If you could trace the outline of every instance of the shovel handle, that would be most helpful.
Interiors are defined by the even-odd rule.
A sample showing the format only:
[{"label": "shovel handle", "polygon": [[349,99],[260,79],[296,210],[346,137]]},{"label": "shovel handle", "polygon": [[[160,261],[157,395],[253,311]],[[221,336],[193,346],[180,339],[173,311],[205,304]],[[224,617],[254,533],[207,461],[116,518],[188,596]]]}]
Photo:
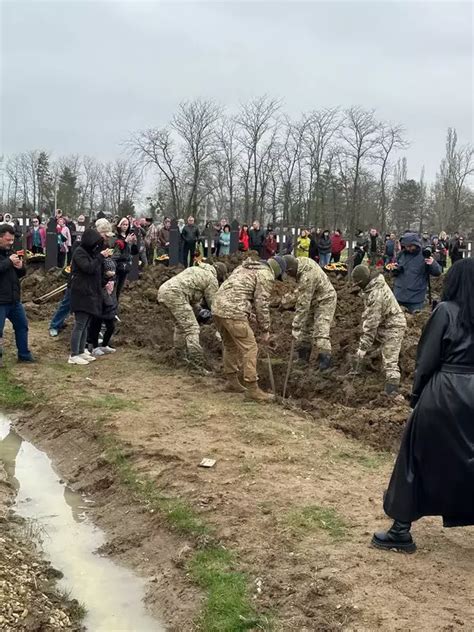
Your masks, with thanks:
[{"label": "shovel handle", "polygon": [[294,353],[295,341],[293,337],[292,340],[290,350],[290,355],[284,384],[282,398],[285,399],[288,384],[292,366]]},{"label": "shovel handle", "polygon": [[276,390],[274,378],[273,367],[271,361],[270,355],[267,350],[267,359],[270,381],[273,393],[276,399]]}]

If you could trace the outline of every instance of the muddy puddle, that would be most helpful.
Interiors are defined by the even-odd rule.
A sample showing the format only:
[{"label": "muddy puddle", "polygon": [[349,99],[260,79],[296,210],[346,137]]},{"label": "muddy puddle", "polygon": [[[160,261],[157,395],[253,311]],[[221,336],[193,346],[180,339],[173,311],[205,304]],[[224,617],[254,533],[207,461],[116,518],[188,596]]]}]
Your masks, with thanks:
[{"label": "muddy puddle", "polygon": [[163,624],[150,616],[146,611],[143,601],[146,587],[144,581],[125,568],[94,552],[106,541],[104,533],[92,524],[87,515],[90,502],[61,482],[47,455],[28,442],[23,440],[12,428],[7,418],[0,414],[0,459],[16,492],[15,512],[27,520],[28,530],[34,538],[40,542],[44,556],[65,575],[58,583],[59,588],[70,592],[71,597],[76,599],[85,606],[87,613],[83,623],[86,629],[95,632],[162,632],[166,629]]}]

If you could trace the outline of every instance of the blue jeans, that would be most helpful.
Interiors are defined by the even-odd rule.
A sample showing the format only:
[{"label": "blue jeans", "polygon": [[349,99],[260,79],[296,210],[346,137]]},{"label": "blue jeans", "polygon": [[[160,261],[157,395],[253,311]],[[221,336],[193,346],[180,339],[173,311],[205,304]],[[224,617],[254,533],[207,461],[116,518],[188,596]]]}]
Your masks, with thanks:
[{"label": "blue jeans", "polygon": [[18,358],[27,360],[31,358],[31,353],[28,347],[28,323],[25,311],[23,305],[19,302],[5,305],[0,305],[0,356],[2,353],[2,342],[5,322],[7,318],[10,320],[13,326],[18,354]]},{"label": "blue jeans", "polygon": [[323,267],[329,264],[331,259],[331,253],[326,253],[324,254],[320,254],[319,257],[319,263],[321,267]]},{"label": "blue jeans", "polygon": [[52,318],[49,329],[54,329],[58,331],[64,328],[66,319],[70,314],[70,289],[66,288],[64,296]]},{"label": "blue jeans", "polygon": [[406,308],[409,313],[412,313],[416,311],[421,311],[425,306],[425,302],[419,303],[407,303],[399,302],[399,305]]}]

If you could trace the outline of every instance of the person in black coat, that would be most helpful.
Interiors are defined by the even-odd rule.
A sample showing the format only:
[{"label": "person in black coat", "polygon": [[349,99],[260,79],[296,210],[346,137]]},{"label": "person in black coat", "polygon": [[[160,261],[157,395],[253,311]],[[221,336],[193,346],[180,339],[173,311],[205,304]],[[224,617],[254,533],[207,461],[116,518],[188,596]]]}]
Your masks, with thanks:
[{"label": "person in black coat", "polygon": [[384,500],[384,511],[395,521],[389,531],[375,533],[371,543],[378,548],[403,550],[412,553],[416,548],[410,532],[412,522],[424,516],[442,516],[444,527],[474,526],[474,259],[469,258],[454,264],[446,276],[443,300],[434,311],[423,332],[418,348],[416,369],[412,398],[413,412],[406,427],[398,456]]},{"label": "person in black coat", "polygon": [[257,252],[261,258],[263,256],[263,248],[265,237],[265,233],[263,229],[258,221],[253,221],[252,227],[249,231],[249,249]]},{"label": "person in black coat", "polygon": [[182,262],[185,268],[194,264],[194,261],[196,246],[200,236],[199,228],[195,223],[194,217],[190,216],[188,219],[187,223],[183,228],[181,232],[181,239],[183,243],[182,256]]},{"label": "person in black coat", "polygon": [[117,224],[117,233],[113,245],[114,252],[113,256],[116,266],[116,297],[118,301],[128,275],[132,267],[133,256],[138,255],[137,236],[132,230],[131,224],[129,219],[124,216]]},{"label": "person in black coat", "polygon": [[25,311],[21,302],[20,283],[19,279],[26,275],[22,259],[12,251],[15,235],[15,229],[8,224],[0,224],[0,367],[3,367],[3,332],[6,319],[9,319],[13,326],[18,354],[18,362],[32,362],[33,358],[28,346],[28,323]]},{"label": "person in black coat", "polygon": [[113,249],[104,248],[103,237],[94,229],[85,229],[81,241],[74,252],[71,264],[70,299],[71,309],[75,317],[75,322],[71,337],[71,354],[67,363],[80,365],[87,364],[94,359],[85,349],[89,324],[92,318],[101,316],[103,311],[103,260],[113,255]]}]

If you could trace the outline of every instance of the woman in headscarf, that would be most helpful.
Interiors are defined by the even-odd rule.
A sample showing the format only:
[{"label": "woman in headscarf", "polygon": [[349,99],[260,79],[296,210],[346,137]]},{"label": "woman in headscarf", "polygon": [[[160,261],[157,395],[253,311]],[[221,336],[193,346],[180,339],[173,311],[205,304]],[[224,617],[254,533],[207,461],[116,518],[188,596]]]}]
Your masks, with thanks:
[{"label": "woman in headscarf", "polygon": [[442,303],[437,306],[424,329],[418,348],[416,370],[412,396],[413,412],[406,427],[400,450],[384,500],[384,510],[395,522],[388,531],[376,533],[371,541],[374,547],[412,552],[417,548],[410,533],[411,523],[425,516],[442,516],[444,527],[474,526],[474,259],[468,258],[454,264],[446,276]]}]

